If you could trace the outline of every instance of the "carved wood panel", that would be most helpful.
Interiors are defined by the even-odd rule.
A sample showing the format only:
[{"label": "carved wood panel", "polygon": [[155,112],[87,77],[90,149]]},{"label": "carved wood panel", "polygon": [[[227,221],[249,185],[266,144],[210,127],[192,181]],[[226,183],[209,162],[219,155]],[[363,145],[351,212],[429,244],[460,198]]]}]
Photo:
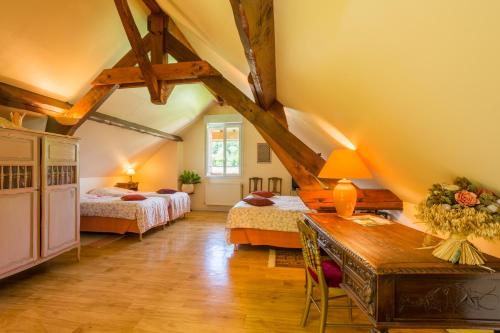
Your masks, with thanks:
[{"label": "carved wood panel", "polygon": [[320,244],[320,245],[327,254],[341,266],[343,265],[343,252],[341,248],[332,242],[325,236],[319,232],[318,236],[318,240]]},{"label": "carved wood panel", "polygon": [[425,283],[421,283],[421,277],[417,276],[414,278],[397,279],[395,283],[395,318],[400,320],[409,319],[439,319],[443,318],[456,319],[494,320],[500,312],[500,279],[488,278],[479,279],[447,278],[430,278],[426,276]]},{"label": "carved wood panel", "polygon": [[358,299],[364,306],[367,312],[371,317],[376,318],[377,284],[377,277],[371,270],[349,255],[345,254],[343,269],[344,274],[343,277],[343,284],[351,290],[356,295]]}]

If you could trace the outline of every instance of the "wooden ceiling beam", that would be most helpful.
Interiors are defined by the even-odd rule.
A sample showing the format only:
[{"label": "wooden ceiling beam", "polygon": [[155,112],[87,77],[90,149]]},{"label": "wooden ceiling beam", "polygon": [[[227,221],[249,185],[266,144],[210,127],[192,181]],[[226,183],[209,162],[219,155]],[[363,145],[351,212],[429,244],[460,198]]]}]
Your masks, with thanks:
[{"label": "wooden ceiling beam", "polygon": [[89,120],[105,124],[122,128],[129,130],[135,131],[144,134],[146,134],[162,138],[163,139],[174,141],[183,141],[181,137],[176,135],[171,134],[149,127],[145,126],[132,122],[128,121],[112,116],[97,112],[95,112],[89,116]]},{"label": "wooden ceiling beam", "polygon": [[288,126],[283,105],[276,100],[277,93],[276,80],[275,47],[274,22],[273,0],[230,0],[234,18],[250,69],[248,80],[256,103],[266,110],[271,112],[287,129]]},{"label": "wooden ceiling beam", "polygon": [[[87,120],[88,116],[97,110],[119,86],[117,85],[108,85],[106,86],[94,86],[81,98],[75,104],[66,114],[69,117],[79,118],[78,122],[72,126],[66,126],[59,124],[53,119],[49,118],[47,130],[56,133],[69,135],[73,135],[80,126]],[[130,50],[115,64],[113,68],[135,66],[137,62],[134,51]],[[147,51],[149,51],[151,47],[151,34],[147,34],[143,39],[143,43]]]},{"label": "wooden ceiling beam", "polygon": [[[202,83],[200,79],[184,79],[180,80],[172,80],[166,81],[170,84],[177,86],[177,85],[190,84],[195,84]],[[120,84],[119,89],[143,88],[147,85],[143,82],[140,82],[136,83],[128,83]]]},{"label": "wooden ceiling beam", "polygon": [[[225,78],[221,77],[206,77],[199,79],[215,93],[223,98],[226,103],[232,106],[241,114],[255,126],[273,140],[279,146],[295,161],[299,161],[303,168],[314,175],[318,175],[325,162],[325,161],[281,124],[274,116],[267,112],[251,100]],[[186,47],[173,36],[167,32],[166,36],[168,52],[179,61],[200,61],[199,57]]]},{"label": "wooden ceiling beam", "polygon": [[[148,16],[148,29],[152,36],[151,61],[154,67],[156,64],[168,64],[168,57],[164,50],[165,46],[164,33],[165,29],[168,28],[169,17],[162,12],[160,13],[153,13]],[[175,87],[175,85],[168,83],[164,81],[158,81],[160,91],[159,96],[161,104],[165,104]],[[160,80],[162,79],[156,77]]]},{"label": "wooden ceiling beam", "polygon": [[157,0],[143,0],[143,2],[148,8],[151,12],[153,14],[163,13],[163,11],[156,1]]},{"label": "wooden ceiling beam", "polygon": [[[212,66],[205,61],[195,61],[193,62],[183,62],[168,64],[156,64],[152,65],[154,74],[159,80],[172,81],[186,80],[209,76],[220,76],[219,72],[215,70]],[[96,85],[125,84],[144,83],[145,81],[140,68],[136,67],[122,67],[120,68],[106,69],[94,80],[92,84]]]},{"label": "wooden ceiling beam", "polygon": [[[276,100],[277,92],[276,81],[275,46],[273,0],[230,0],[234,18],[250,69],[248,80],[256,103],[274,117],[284,128],[289,129],[283,105]],[[256,125],[257,129],[302,189],[321,189],[326,185],[317,178],[314,173],[309,172],[310,167],[306,168],[302,165],[304,161],[296,158],[289,153],[287,147],[277,142],[272,135],[267,134],[262,128]],[[315,158],[316,169],[324,163],[321,158]]]},{"label": "wooden ceiling beam", "polygon": [[162,98],[160,85],[153,70],[152,64],[148,56],[148,52],[144,45],[139,31],[136,25],[129,6],[128,4],[128,0],[114,0],[116,7],[126,34],[136,58],[150,94],[151,100],[154,104],[165,104],[166,101]]},{"label": "wooden ceiling beam", "polygon": [[257,99],[257,103],[267,111],[276,100],[276,75],[275,52],[274,20],[273,7],[273,0],[230,0],[234,18],[250,69],[251,83],[253,85]]},{"label": "wooden ceiling beam", "polygon": [[185,46],[189,49],[194,53],[196,53],[194,49],[185,36],[172,19],[170,17],[168,24],[168,32],[172,35]]},{"label": "wooden ceiling beam", "polygon": [[51,116],[56,116],[62,114],[73,106],[69,103],[23,89],[1,82],[0,83],[0,104],[11,107],[36,112]]}]

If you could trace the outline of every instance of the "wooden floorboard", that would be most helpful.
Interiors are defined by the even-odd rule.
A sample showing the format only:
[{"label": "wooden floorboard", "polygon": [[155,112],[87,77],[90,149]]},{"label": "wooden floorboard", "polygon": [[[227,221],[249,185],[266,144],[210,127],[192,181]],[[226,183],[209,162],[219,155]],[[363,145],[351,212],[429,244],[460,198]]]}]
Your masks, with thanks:
[{"label": "wooden floorboard", "polygon": [[[269,249],[264,247],[242,247],[235,253],[232,247],[226,244],[224,225],[226,214],[218,212],[193,212],[188,217],[163,230],[148,232],[141,243],[136,235],[129,235],[99,247],[87,245],[82,248],[82,262],[77,263],[73,252],[64,255],[31,270],[0,281],[0,332],[206,332],[211,333],[236,332],[317,332],[319,315],[313,309],[307,327],[302,328],[298,326],[303,307],[304,295],[304,276],[301,268],[267,268]],[[369,329],[329,328],[326,332],[369,332]],[[331,313],[331,321],[346,320],[346,312]],[[354,314],[357,320],[364,321],[363,315],[358,312]],[[419,332],[435,333],[443,330],[424,330]],[[390,332],[405,332],[400,329]]]}]

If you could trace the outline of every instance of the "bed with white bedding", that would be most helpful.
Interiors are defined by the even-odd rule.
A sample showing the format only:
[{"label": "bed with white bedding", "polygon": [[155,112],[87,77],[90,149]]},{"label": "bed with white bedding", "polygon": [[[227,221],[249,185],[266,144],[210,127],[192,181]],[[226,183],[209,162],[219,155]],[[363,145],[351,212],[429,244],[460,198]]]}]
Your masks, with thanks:
[{"label": "bed with white bedding", "polygon": [[190,206],[190,198],[188,194],[184,192],[178,192],[171,194],[159,194],[155,192],[145,192],[133,191],[126,189],[115,187],[107,187],[103,188],[97,188],[88,192],[91,194],[102,196],[120,197],[124,195],[131,194],[137,194],[142,195],[149,198],[151,197],[155,197],[164,199],[164,202],[167,207],[169,215],[169,221],[173,221],[177,219],[181,218],[191,211]]},{"label": "bed with white bedding", "polygon": [[134,192],[140,194],[146,197],[158,197],[163,198],[168,201],[169,209],[169,215],[170,221],[173,221],[184,216],[191,211],[190,206],[190,197],[187,193],[183,192],[178,192],[171,194],[159,194],[155,192]]},{"label": "bed with white bedding", "polygon": [[143,233],[155,227],[165,225],[169,220],[168,210],[164,198],[151,197],[141,201],[123,201],[120,197],[106,196],[90,194],[82,194],[80,200],[81,231],[98,232],[107,232],[123,234],[127,232],[137,233],[142,238]]},{"label": "bed with white bedding", "polygon": [[268,199],[274,202],[274,205],[261,207],[253,206],[243,201],[239,202],[229,211],[226,226],[228,233],[228,241],[233,244],[267,245],[280,247],[299,248],[301,247],[298,234],[297,221],[303,218],[303,214],[310,211],[298,196],[275,196]]}]

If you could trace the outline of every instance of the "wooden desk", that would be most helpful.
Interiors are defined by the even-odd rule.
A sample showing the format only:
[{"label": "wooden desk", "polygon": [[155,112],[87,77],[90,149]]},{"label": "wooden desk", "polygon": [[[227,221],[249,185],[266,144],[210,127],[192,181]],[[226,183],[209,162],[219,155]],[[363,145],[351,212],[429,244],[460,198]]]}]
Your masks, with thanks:
[{"label": "wooden desk", "polygon": [[[359,307],[370,319],[374,326],[371,332],[387,332],[391,328],[470,328],[495,329],[495,333],[500,333],[500,273],[490,273],[479,267],[463,265],[454,265],[433,257],[430,250],[418,250],[426,234],[397,223],[381,226],[365,227],[339,217],[334,214],[316,213],[318,214],[305,214],[306,222],[317,231],[320,245],[332,259],[336,261],[343,269],[343,282],[341,286]],[[500,272],[500,259],[487,255],[487,266]]]}]

